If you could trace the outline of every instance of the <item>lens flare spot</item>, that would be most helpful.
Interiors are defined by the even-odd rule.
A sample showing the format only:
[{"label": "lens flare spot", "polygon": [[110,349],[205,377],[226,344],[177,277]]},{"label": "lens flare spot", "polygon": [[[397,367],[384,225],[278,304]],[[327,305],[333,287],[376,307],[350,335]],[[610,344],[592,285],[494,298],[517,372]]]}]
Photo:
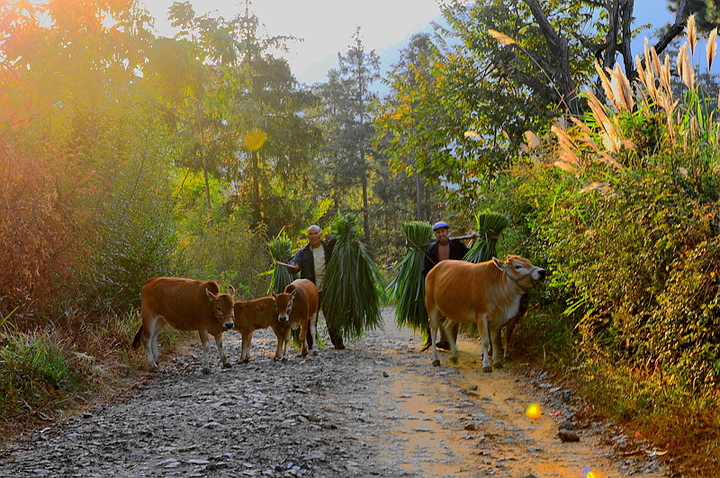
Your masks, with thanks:
[{"label": "lens flare spot", "polygon": [[604,478],[604,475],[596,471],[594,471],[590,469],[585,469],[583,472],[583,478]]},{"label": "lens flare spot", "polygon": [[258,129],[254,129],[247,132],[244,139],[245,146],[251,151],[255,151],[261,148],[266,140],[266,135],[262,130]]},{"label": "lens flare spot", "polygon": [[540,417],[542,413],[541,412],[540,406],[536,403],[532,403],[526,408],[525,413],[527,417],[532,419],[536,419]]}]

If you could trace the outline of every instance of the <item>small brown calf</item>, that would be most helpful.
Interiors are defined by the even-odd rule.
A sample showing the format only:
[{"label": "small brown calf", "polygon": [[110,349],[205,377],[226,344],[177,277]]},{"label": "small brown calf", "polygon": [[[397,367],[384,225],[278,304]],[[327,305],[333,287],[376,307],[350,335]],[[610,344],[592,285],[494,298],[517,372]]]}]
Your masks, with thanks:
[{"label": "small brown calf", "polygon": [[[313,282],[307,279],[297,279],[288,285],[285,289],[284,293],[291,295],[292,299],[290,305],[286,310],[287,314],[280,314],[279,318],[285,327],[283,339],[278,336],[278,349],[282,345],[284,358],[287,351],[287,346],[291,338],[291,331],[300,327],[300,339],[302,350],[302,355],[306,356],[315,342],[317,333],[317,325],[319,306],[319,293],[317,288]],[[310,335],[309,340],[307,336],[309,331]]]},{"label": "small brown calf", "polygon": [[291,295],[287,293],[278,294],[246,301],[239,301],[234,303],[235,323],[234,329],[242,334],[242,346],[240,362],[246,364],[249,360],[249,351],[253,332],[259,329],[272,328],[278,340],[278,344],[274,360],[281,360],[283,356],[281,348],[281,337],[285,336],[285,326],[279,320],[280,315],[287,316],[287,311],[292,299]]}]

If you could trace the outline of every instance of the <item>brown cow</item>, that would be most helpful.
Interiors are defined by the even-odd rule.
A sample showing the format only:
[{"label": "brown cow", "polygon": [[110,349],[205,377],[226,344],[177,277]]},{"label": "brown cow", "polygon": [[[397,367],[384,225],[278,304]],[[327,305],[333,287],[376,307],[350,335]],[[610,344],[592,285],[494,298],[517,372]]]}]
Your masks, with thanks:
[{"label": "brown cow", "polygon": [[[483,372],[491,372],[492,368],[488,351],[492,342],[492,359],[496,368],[502,368],[500,356],[500,329],[518,315],[522,296],[546,276],[545,270],[532,264],[527,260],[518,256],[509,256],[507,262],[502,262],[495,258],[490,261],[477,264],[454,260],[441,261],[426,275],[426,306],[428,313],[433,355],[433,365],[440,366],[436,344],[436,336],[441,316],[447,318],[444,325],[446,332],[450,330],[453,322],[476,323],[481,339],[483,354]],[[450,338],[450,346],[451,360],[457,360],[457,349],[451,333]]]},{"label": "brown cow", "polygon": [[203,373],[209,373],[208,355],[210,346],[208,334],[214,336],[223,367],[230,367],[222,347],[222,333],[232,328],[234,324],[233,302],[234,290],[231,285],[229,294],[221,294],[218,285],[215,281],[204,282],[190,279],[167,277],[150,278],[144,285],[141,294],[141,306],[142,324],[135,336],[133,343],[134,348],[138,348],[141,340],[144,344],[148,361],[153,368],[158,369],[157,360],[159,356],[158,336],[167,323],[180,331],[198,331],[203,349]]},{"label": "brown cow", "polygon": [[246,301],[239,301],[234,303],[235,321],[234,329],[242,334],[242,346],[240,362],[246,364],[249,360],[249,352],[253,332],[259,329],[272,328],[278,340],[278,344],[274,360],[279,360],[283,359],[281,344],[281,338],[285,337],[285,326],[279,320],[279,315],[287,316],[290,305],[293,297],[288,293],[279,294]]},{"label": "brown cow", "polygon": [[[291,338],[291,331],[300,327],[300,340],[302,349],[301,354],[305,357],[316,341],[319,304],[319,293],[317,288],[313,282],[307,279],[297,279],[291,283],[286,287],[284,292],[292,295],[292,300],[286,314],[280,314],[279,318],[285,327],[285,332],[282,339],[278,335],[278,349],[282,341],[283,357],[285,357],[287,350],[287,346]],[[310,334],[309,341],[307,336],[309,331]]]}]

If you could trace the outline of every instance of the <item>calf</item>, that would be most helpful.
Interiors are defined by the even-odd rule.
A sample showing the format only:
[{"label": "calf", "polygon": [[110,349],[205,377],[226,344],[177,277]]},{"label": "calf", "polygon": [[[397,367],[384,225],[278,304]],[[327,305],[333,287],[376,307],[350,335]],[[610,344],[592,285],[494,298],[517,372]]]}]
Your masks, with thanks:
[{"label": "calf", "polygon": [[141,309],[142,323],[133,340],[133,347],[138,349],[141,339],[144,344],[148,362],[153,368],[158,369],[157,360],[160,355],[158,343],[158,337],[163,328],[168,324],[181,331],[198,331],[203,349],[203,373],[210,373],[208,357],[210,347],[208,334],[213,335],[217,346],[221,362],[226,369],[230,367],[222,347],[222,333],[234,326],[233,300],[234,290],[231,285],[229,294],[220,294],[218,284],[214,281],[203,281],[171,277],[156,277],[148,280],[144,285],[141,292]]},{"label": "calf", "polygon": [[[308,349],[312,349],[313,345],[316,341],[318,313],[319,309],[319,293],[317,288],[313,282],[307,279],[297,279],[291,283],[286,287],[284,292],[289,294],[292,298],[289,306],[285,315],[280,314],[279,318],[285,329],[283,338],[278,337],[278,347],[283,343],[283,358],[287,350],[287,346],[291,338],[291,331],[300,327],[300,334],[301,352],[304,357],[308,354]],[[308,331],[311,336],[308,338]]]},{"label": "calf", "polygon": [[[436,344],[436,336],[441,316],[447,318],[444,325],[446,332],[452,327],[453,322],[476,323],[481,340],[483,353],[483,372],[492,372],[492,367],[489,355],[489,350],[492,343],[492,360],[496,368],[502,368],[500,353],[500,330],[511,321],[513,326],[519,316],[521,297],[547,276],[545,270],[532,264],[527,260],[518,256],[509,256],[507,262],[502,262],[495,258],[490,261],[477,264],[454,260],[441,261],[426,275],[426,306],[428,313],[433,356],[433,365],[440,366]],[[451,360],[457,360],[457,349],[452,334],[448,334],[450,345]]]},{"label": "calf", "polygon": [[234,329],[242,334],[242,346],[240,362],[246,364],[249,360],[249,351],[253,332],[259,329],[272,328],[278,340],[278,344],[274,360],[279,360],[283,358],[281,343],[285,336],[285,327],[279,320],[280,316],[286,317],[292,300],[291,294],[282,293],[276,295],[259,298],[247,301],[239,301],[234,303],[235,323]]}]

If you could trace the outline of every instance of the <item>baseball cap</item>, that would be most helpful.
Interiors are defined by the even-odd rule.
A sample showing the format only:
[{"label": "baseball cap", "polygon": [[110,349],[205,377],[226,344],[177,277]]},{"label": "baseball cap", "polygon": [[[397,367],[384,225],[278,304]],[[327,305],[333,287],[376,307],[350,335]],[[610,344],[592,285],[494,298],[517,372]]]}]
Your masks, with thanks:
[{"label": "baseball cap", "polygon": [[439,221],[433,225],[432,230],[434,231],[438,229],[444,228],[448,228],[450,227],[447,223],[443,221]]}]

